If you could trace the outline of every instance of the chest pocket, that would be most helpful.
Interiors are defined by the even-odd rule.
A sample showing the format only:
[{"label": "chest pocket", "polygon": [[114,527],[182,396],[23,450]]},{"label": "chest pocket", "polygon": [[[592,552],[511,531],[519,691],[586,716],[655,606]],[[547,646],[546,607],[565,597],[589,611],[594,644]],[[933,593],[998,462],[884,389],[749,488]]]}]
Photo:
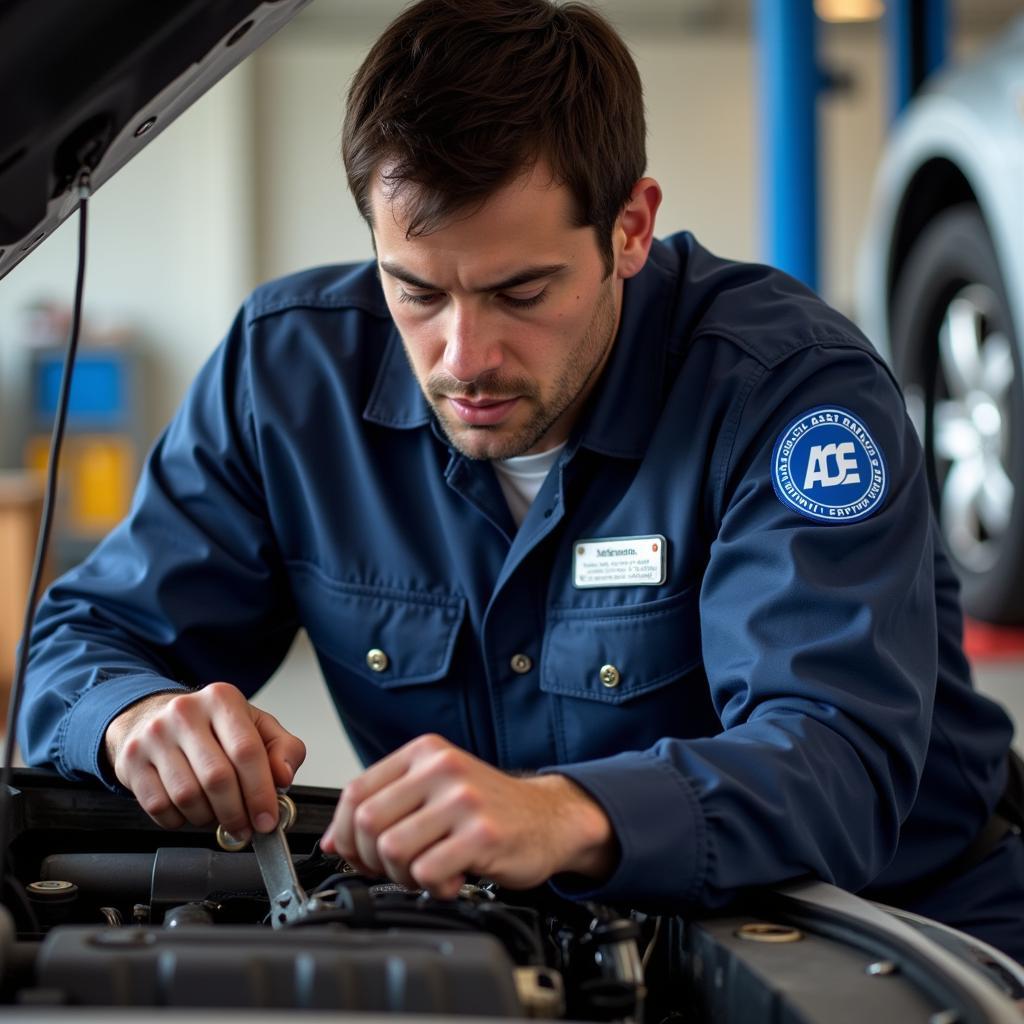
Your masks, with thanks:
[{"label": "chest pocket", "polygon": [[296,596],[306,629],[316,650],[340,666],[386,689],[438,682],[447,675],[465,610],[464,597],[401,590],[330,581],[314,568],[304,565],[297,568]]},{"label": "chest pocket", "polygon": [[621,705],[664,687],[702,664],[697,586],[662,600],[617,608],[556,609],[549,611],[541,665],[541,689],[550,693],[613,705]]}]

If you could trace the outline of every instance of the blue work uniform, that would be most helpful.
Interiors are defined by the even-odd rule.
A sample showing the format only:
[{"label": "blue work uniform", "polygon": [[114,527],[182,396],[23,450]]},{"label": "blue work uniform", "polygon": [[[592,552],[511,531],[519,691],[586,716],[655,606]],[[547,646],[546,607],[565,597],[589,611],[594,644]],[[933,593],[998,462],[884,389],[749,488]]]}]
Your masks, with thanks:
[{"label": "blue work uniform", "polygon": [[[299,627],[308,631],[333,700],[359,755],[369,764],[424,731],[434,731],[504,769],[562,771],[590,793],[608,813],[622,849],[618,867],[602,885],[555,879],[572,894],[662,911],[721,906],[741,889],[810,874],[855,891],[871,884],[891,893],[954,862],[980,831],[1004,789],[1011,725],[1003,710],[970,688],[956,586],[936,532],[921,449],[889,369],[855,327],[796,282],[771,268],[718,260],[686,233],[655,244],[645,268],[625,284],[620,328],[607,365],[554,468],[518,530],[490,463],[467,459],[448,444],[411,371],[372,264],[314,269],[262,286],[249,298],[148,459],[130,513],[85,562],[52,585],[38,613],[20,740],[27,761],[116,785],[100,754],[105,727],[120,711],[146,695],[227,680],[252,696],[279,664]],[[945,919],[970,927],[970,907],[950,907]]]}]

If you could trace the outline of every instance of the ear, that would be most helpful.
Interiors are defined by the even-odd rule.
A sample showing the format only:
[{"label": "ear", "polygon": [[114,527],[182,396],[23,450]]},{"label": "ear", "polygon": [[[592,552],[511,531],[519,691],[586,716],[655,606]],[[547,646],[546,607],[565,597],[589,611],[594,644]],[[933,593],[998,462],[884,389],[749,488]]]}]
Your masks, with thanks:
[{"label": "ear", "polygon": [[661,186],[652,178],[646,177],[639,180],[634,187],[630,197],[617,219],[613,233],[615,244],[617,276],[624,279],[634,276],[644,267],[653,239],[656,215],[662,199]]}]

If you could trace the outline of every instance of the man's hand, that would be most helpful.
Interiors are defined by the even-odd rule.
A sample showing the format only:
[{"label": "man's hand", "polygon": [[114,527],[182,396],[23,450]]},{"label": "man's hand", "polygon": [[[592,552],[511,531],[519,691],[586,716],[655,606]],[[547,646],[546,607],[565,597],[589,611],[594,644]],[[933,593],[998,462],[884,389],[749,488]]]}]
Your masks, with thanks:
[{"label": "man's hand", "polygon": [[219,681],[190,694],[156,694],[129,707],[109,724],[104,739],[106,754],[118,780],[135,795],[140,804],[155,822],[166,828],[176,828],[187,822],[200,827],[217,821],[238,838],[247,838],[253,831],[268,832],[276,827],[278,812],[276,786],[288,786],[305,757],[305,746],[272,716],[252,706],[235,686]]},{"label": "man's hand", "polygon": [[427,888],[435,898],[454,899],[467,873],[483,876],[511,888],[530,888],[561,872],[572,872],[603,879],[613,870],[619,849],[609,820],[599,805],[566,776],[550,775],[522,778],[508,775],[433,734],[419,737],[375,764],[344,789],[332,821],[320,843],[324,851],[339,854],[362,872],[387,876],[410,887]]}]

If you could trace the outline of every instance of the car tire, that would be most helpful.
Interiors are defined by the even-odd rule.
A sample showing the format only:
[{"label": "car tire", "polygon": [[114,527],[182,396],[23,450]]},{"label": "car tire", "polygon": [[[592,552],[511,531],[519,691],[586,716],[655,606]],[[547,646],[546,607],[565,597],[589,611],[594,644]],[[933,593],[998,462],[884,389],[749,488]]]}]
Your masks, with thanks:
[{"label": "car tire", "polygon": [[961,581],[964,609],[972,617],[995,623],[1024,623],[1024,374],[1005,289],[991,238],[978,208],[972,203],[948,208],[937,215],[915,240],[900,272],[891,305],[893,365],[906,393],[908,409],[923,442],[933,502],[950,555]]}]

